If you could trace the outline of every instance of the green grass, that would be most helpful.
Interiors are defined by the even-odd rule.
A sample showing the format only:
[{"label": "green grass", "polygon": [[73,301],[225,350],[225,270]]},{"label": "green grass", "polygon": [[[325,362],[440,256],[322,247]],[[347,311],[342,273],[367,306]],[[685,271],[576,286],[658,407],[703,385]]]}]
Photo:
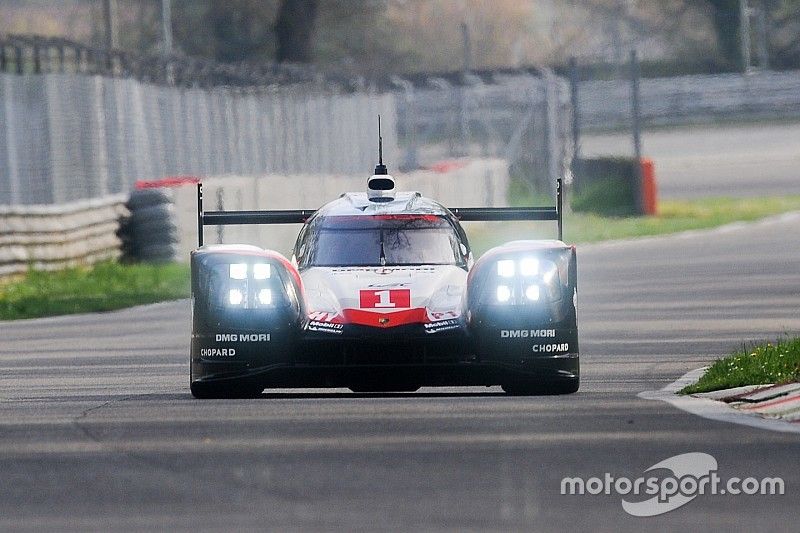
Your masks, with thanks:
[{"label": "green grass", "polygon": [[[594,214],[569,212],[565,214],[564,227],[564,241],[571,243],[583,243],[666,234],[689,230],[711,228],[738,221],[753,221],[769,216],[789,211],[800,210],[800,196],[760,198],[712,198],[693,200],[667,200],[659,202],[659,215],[643,217],[607,217]],[[556,234],[555,222],[520,222],[516,223],[489,223],[478,225],[466,225],[471,244],[476,253],[476,257],[491,247],[510,240],[521,239],[553,238]]]},{"label": "green grass", "polygon": [[7,320],[79,313],[107,311],[143,304],[188,297],[190,292],[189,265],[169,264],[152,265],[148,264],[124,265],[113,262],[105,262],[90,268],[72,268],[56,272],[30,271],[24,278],[0,284],[0,320]]},{"label": "green grass", "polygon": [[783,340],[774,344],[770,343],[749,348],[744,348],[730,356],[717,360],[695,384],[686,387],[679,392],[683,394],[700,393],[737,387],[741,386],[790,382],[800,380],[800,337]]}]

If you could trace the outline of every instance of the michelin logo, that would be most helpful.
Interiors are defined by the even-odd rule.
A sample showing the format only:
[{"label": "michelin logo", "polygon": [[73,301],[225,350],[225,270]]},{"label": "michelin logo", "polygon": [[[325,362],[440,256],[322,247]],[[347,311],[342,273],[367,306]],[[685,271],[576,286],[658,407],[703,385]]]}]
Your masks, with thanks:
[{"label": "michelin logo", "polygon": [[501,338],[554,338],[556,335],[556,330],[552,329],[541,329],[539,330],[501,330]]},{"label": "michelin logo", "polygon": [[270,342],[271,338],[271,334],[216,334],[216,342]]}]

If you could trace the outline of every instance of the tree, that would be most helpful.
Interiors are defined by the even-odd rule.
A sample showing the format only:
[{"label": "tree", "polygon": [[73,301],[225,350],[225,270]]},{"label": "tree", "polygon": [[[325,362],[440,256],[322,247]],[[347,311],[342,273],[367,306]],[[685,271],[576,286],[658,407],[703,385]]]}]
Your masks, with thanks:
[{"label": "tree", "polygon": [[722,57],[727,67],[735,69],[742,61],[740,43],[740,0],[707,0],[711,10],[711,18],[714,26],[717,39],[718,48]]},{"label": "tree", "polygon": [[276,61],[281,62],[310,63],[312,59],[313,37],[318,8],[318,0],[282,0],[280,6],[274,28],[277,40]]},{"label": "tree", "polygon": [[274,2],[267,0],[212,0],[206,18],[211,29],[213,41],[213,57],[217,60],[223,62],[234,62],[248,60],[263,60],[271,56],[274,45],[274,38],[270,30],[274,14]]}]

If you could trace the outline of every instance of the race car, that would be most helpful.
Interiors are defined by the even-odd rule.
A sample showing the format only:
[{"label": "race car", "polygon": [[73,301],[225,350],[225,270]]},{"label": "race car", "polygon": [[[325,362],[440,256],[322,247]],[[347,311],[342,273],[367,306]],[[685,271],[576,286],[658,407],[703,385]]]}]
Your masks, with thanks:
[{"label": "race car", "polygon": [[[203,212],[202,184],[197,185],[199,247],[191,253],[192,321],[190,388],[196,398],[253,397],[270,388],[344,387],[356,392],[414,391],[423,386],[500,386],[509,394],[565,394],[579,390],[576,249],[562,242],[562,187],[559,179],[555,207],[505,208],[450,208],[414,192],[397,192],[381,156],[365,192],[350,192],[316,210]],[[558,222],[558,240],[519,240],[491,249],[475,261],[461,221],[550,220]],[[202,245],[205,225],[302,223],[291,258],[249,244]]]}]

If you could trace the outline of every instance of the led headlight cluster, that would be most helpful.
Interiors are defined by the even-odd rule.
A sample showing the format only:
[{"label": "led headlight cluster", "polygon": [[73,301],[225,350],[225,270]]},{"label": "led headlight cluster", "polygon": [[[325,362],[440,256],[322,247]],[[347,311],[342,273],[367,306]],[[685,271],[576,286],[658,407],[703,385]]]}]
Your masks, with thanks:
[{"label": "led headlight cluster", "polygon": [[273,293],[272,272],[271,263],[233,263],[228,265],[228,291],[223,293],[226,298],[225,304],[230,307],[250,309],[269,307],[274,303]]},{"label": "led headlight cluster", "polygon": [[551,261],[543,260],[533,257],[525,257],[517,259],[504,259],[496,262],[496,283],[494,293],[496,303],[514,305],[536,304],[547,294],[556,294],[554,282],[557,275],[556,266]]}]

